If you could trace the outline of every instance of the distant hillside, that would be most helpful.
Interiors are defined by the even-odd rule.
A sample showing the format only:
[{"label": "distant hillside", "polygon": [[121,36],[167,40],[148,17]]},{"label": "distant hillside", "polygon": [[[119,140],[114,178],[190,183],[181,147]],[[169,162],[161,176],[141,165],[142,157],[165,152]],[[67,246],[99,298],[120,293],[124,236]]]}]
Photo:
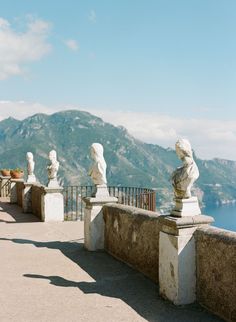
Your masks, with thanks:
[{"label": "distant hillside", "polygon": [[[43,184],[47,181],[47,174],[45,170],[48,160],[48,152],[52,149],[56,149],[61,166],[59,174],[61,182],[65,185],[78,185],[91,183],[87,173],[90,163],[89,150],[92,143],[99,142],[104,145],[106,162],[108,166],[107,173],[108,180],[110,185],[153,187],[158,189],[158,203],[163,204],[170,201],[172,189],[169,179],[174,168],[180,164],[174,151],[170,149],[165,149],[157,145],[143,143],[130,135],[124,127],[116,127],[89,113],[75,110],[56,113],[52,115],[37,114],[22,121],[9,118],[0,122],[0,168],[26,167],[25,153],[29,151],[34,152],[36,164],[36,174]],[[236,162],[218,159],[208,161],[196,159],[200,172],[200,177],[195,186],[195,191],[205,204],[215,204],[236,199]]]}]

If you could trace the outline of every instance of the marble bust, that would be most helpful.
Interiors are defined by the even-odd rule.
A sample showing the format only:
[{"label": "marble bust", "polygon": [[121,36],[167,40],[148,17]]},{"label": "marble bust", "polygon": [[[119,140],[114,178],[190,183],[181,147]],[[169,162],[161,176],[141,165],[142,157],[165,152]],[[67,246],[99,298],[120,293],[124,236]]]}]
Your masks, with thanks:
[{"label": "marble bust", "polygon": [[183,164],[174,171],[172,175],[172,184],[174,191],[175,198],[182,199],[186,199],[191,198],[191,189],[194,183],[199,176],[199,171],[197,166],[193,158],[192,149],[190,143],[187,139],[179,139],[176,143],[175,147],[177,155]]},{"label": "marble bust", "polygon": [[49,153],[49,158],[50,162],[48,166],[47,165],[48,177],[48,187],[54,186],[57,187],[59,186],[57,179],[57,173],[59,169],[59,163],[57,160],[57,154],[55,150],[51,150]]},{"label": "marble bust", "polygon": [[26,156],[27,162],[27,169],[28,175],[27,182],[35,182],[36,180],[36,176],[35,178],[34,172],[35,164],[33,154],[31,152],[27,152]]},{"label": "marble bust", "polygon": [[106,172],[106,167],[107,167],[103,154],[104,150],[102,145],[99,143],[93,143],[91,147],[91,157],[94,162],[89,172],[89,174],[91,177],[94,184],[95,185],[107,185]]}]

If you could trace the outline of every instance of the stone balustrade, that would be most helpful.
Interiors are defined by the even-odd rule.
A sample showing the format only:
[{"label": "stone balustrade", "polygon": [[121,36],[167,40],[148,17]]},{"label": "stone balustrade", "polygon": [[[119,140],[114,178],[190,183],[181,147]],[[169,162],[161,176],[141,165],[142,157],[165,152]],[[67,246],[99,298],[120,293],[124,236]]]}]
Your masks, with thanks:
[{"label": "stone balustrade", "polygon": [[64,211],[63,188],[58,186],[50,188],[43,185],[38,182],[29,183],[24,181],[23,179],[11,179],[10,200],[11,203],[16,203],[22,208],[24,213],[32,213],[38,217],[42,221],[47,222],[51,221],[55,221],[59,222],[64,221]]},{"label": "stone balustrade", "polygon": [[[108,196],[100,197],[83,198],[86,204],[85,223],[85,246],[89,251],[104,250],[116,258],[131,266],[157,283],[161,295],[177,305],[189,304],[196,301],[214,313],[228,321],[236,321],[236,311],[235,307],[236,293],[236,233],[208,226],[214,221],[210,216],[199,215],[179,217],[174,215],[164,216],[158,213],[116,203],[116,199]],[[11,179],[11,202],[16,203],[23,208],[23,212],[31,212],[43,221],[64,221],[64,210],[62,188],[50,188],[37,183],[28,183],[18,179]]]},{"label": "stone balustrade", "polygon": [[116,204],[105,204],[102,209],[104,221],[104,250],[116,258],[138,270],[158,284],[161,295],[177,305],[191,303],[196,301],[227,321],[236,321],[236,311],[235,307],[236,293],[236,233],[208,226],[213,221],[211,217],[202,215],[191,217],[176,218],[172,216],[165,216],[133,207]]}]

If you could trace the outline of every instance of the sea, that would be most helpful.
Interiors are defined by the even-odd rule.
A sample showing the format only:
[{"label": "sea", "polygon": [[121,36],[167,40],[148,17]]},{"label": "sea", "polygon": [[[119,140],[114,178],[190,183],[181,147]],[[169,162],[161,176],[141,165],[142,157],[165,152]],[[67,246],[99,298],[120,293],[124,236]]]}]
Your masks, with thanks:
[{"label": "sea", "polygon": [[236,204],[228,204],[226,205],[218,206],[206,207],[202,209],[202,214],[211,216],[213,217],[215,221],[212,225],[217,227],[229,230],[236,232]]}]

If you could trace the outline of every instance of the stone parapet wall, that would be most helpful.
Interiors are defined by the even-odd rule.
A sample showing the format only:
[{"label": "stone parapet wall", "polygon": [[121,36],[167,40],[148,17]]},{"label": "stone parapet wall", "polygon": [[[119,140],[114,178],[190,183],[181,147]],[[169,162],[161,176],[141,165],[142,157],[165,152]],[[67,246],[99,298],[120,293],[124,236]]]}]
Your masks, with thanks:
[{"label": "stone parapet wall", "polygon": [[32,213],[37,216],[41,221],[42,217],[42,195],[44,194],[44,190],[43,186],[35,184],[33,185],[32,186],[32,192],[31,196],[32,200]]},{"label": "stone parapet wall", "polygon": [[159,221],[159,214],[157,213],[144,210],[129,206],[126,206],[118,204],[110,204],[103,206],[103,213],[105,224],[104,239],[105,250],[118,259],[126,263],[144,274],[156,282],[158,282],[159,235],[160,226]]},{"label": "stone parapet wall", "polygon": [[213,227],[209,227],[207,228],[200,228],[195,232],[197,261],[197,299],[199,303],[207,308],[227,321],[236,321],[236,233]]}]

